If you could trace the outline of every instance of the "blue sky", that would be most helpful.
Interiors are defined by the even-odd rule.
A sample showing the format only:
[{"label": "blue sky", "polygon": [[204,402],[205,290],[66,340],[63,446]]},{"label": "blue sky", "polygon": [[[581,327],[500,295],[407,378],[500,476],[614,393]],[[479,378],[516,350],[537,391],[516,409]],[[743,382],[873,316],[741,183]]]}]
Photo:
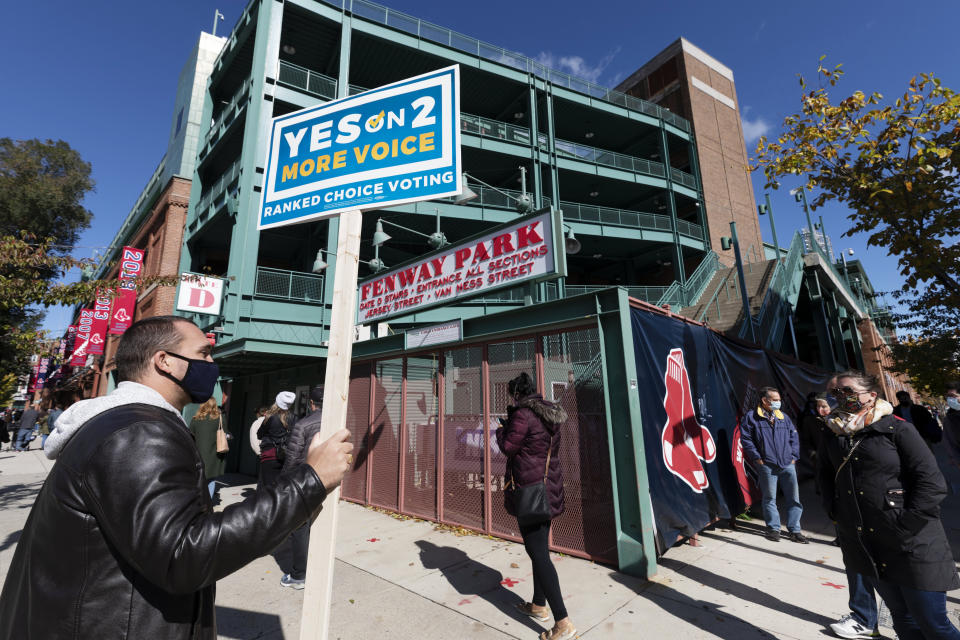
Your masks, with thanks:
[{"label": "blue sky", "polygon": [[[616,0],[601,2],[486,0],[482,3],[390,0],[381,4],[548,63],[601,84],[613,86],[681,35],[733,69],[749,151],[760,133],[776,134],[783,118],[799,108],[798,72],[813,78],[820,55],[827,54],[827,64],[843,63],[847,74],[840,88],[846,95],[857,89],[893,96],[903,92],[910,77],[921,72],[935,72],[947,85],[960,90],[956,26],[960,21],[960,4],[955,0],[802,2],[714,2],[686,0],[659,3]],[[84,247],[107,246],[165,151],[178,75],[201,30],[211,31],[215,8],[225,14],[217,33],[228,34],[246,4],[240,0],[171,0],[160,3],[69,2],[62,0],[6,3],[0,27],[0,55],[5,61],[3,79],[6,90],[0,104],[0,137],[65,139],[92,164],[97,187],[85,202],[96,217],[79,244]],[[834,205],[820,210],[836,248],[854,248],[878,290],[897,288],[901,282],[895,261],[879,248],[866,248],[866,237],[840,238],[847,226],[845,209]],[[772,196],[781,243],[804,224],[802,211],[784,189]],[[67,310],[50,310],[46,327],[59,331],[70,321]],[[758,201],[762,201],[762,179],[753,176]],[[770,240],[768,220],[760,219],[766,240]],[[91,249],[77,248],[76,256],[90,256]]]}]

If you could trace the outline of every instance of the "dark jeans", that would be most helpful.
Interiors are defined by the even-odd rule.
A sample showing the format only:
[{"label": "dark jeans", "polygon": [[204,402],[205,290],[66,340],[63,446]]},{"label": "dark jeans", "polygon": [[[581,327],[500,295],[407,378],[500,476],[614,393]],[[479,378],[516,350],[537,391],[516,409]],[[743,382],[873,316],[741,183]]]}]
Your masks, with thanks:
[{"label": "dark jeans", "polygon": [[532,562],[534,587],[532,602],[538,606],[545,606],[548,601],[555,621],[568,617],[562,598],[557,571],[549,555],[549,537],[551,521],[538,524],[519,527],[526,551]]},{"label": "dark jeans", "polygon": [[27,429],[21,428],[18,430],[14,444],[14,448],[21,451],[26,450],[29,448],[30,437],[33,431],[33,427]]},{"label": "dark jeans", "polygon": [[856,621],[871,630],[877,628],[878,618],[878,608],[875,594],[876,582],[873,577],[853,572],[848,569],[846,572],[848,581],[849,593],[849,601],[848,605],[852,616]]},{"label": "dark jeans", "polygon": [[894,628],[900,640],[960,640],[960,632],[953,626],[948,617],[946,607],[946,592],[925,591],[881,580],[877,585],[877,590],[890,610],[894,623]]},{"label": "dark jeans", "polygon": [[309,523],[303,525],[292,532],[290,538],[292,553],[292,568],[290,574],[291,578],[298,580],[303,580],[306,576],[308,549],[309,545],[310,527]]}]

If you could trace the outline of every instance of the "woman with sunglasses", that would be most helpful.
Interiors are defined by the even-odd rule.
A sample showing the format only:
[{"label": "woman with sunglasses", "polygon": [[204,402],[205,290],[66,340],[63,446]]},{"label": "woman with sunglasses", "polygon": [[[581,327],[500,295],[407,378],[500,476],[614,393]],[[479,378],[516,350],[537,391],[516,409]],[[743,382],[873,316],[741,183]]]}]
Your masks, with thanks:
[{"label": "woman with sunglasses", "polygon": [[829,390],[839,404],[826,422],[838,438],[825,437],[821,444],[819,478],[825,508],[837,525],[846,569],[872,580],[893,615],[895,630],[901,640],[960,640],[960,633],[947,618],[946,591],[960,587],[960,582],[940,516],[940,504],[946,494],[945,481],[932,454],[913,425],[893,415],[893,406],[878,396],[877,378],[855,371],[838,374]]}]

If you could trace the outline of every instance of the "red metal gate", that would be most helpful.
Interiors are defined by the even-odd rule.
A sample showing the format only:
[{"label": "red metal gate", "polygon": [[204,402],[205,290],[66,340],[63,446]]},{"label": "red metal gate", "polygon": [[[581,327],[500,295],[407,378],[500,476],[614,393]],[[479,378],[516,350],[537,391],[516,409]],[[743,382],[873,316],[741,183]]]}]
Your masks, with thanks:
[{"label": "red metal gate", "polygon": [[552,549],[616,565],[615,525],[599,341],[596,328],[587,328],[419,353],[407,356],[355,364],[351,374],[349,423],[358,453],[353,469],[343,481],[343,498],[518,541],[517,522],[504,510],[502,490],[506,460],[492,436],[508,406],[507,381],[524,371],[535,377],[545,398],[561,403],[570,417],[562,429],[560,454],[565,486],[566,510],[552,525]]}]

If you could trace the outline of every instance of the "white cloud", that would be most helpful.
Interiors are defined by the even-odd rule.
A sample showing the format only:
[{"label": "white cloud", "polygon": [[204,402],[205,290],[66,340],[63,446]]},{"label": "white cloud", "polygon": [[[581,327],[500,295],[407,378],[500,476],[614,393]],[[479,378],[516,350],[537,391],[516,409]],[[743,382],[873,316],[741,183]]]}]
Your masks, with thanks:
[{"label": "white cloud", "polygon": [[618,46],[595,64],[588,63],[583,57],[574,55],[556,55],[551,52],[540,52],[535,59],[538,63],[555,70],[564,71],[576,77],[592,82],[598,82],[600,77],[615,57],[619,54],[621,47]]},{"label": "white cloud", "polygon": [[771,125],[763,118],[759,116],[752,120],[747,117],[751,107],[746,107],[741,118],[745,141],[749,144],[754,142],[762,136],[767,134],[771,129]]}]

